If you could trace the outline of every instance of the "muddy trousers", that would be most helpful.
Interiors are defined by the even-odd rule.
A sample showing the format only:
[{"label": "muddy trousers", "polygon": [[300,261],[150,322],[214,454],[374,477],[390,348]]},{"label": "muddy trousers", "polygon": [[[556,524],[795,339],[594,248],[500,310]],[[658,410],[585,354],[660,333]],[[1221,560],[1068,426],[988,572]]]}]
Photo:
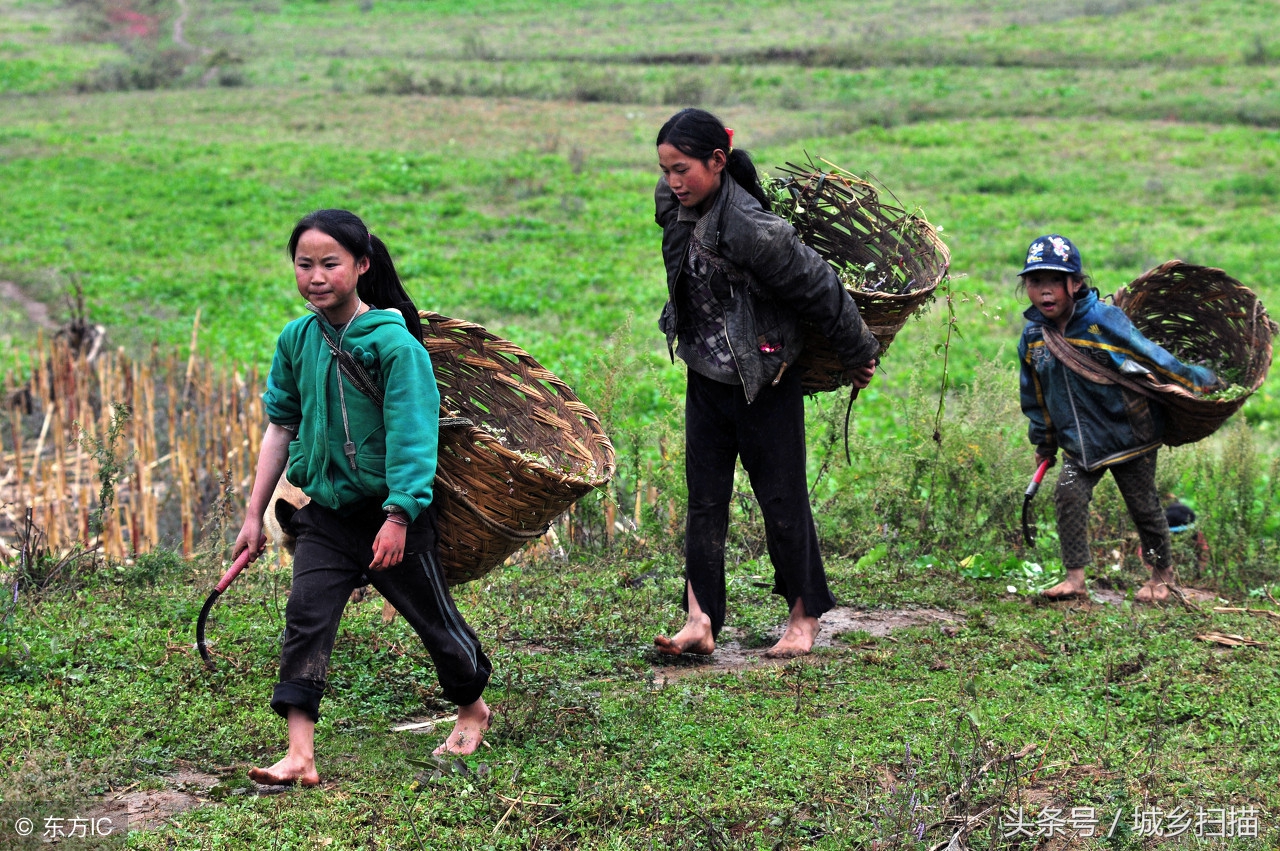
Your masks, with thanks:
[{"label": "muddy trousers", "polygon": [[432,660],[445,698],[459,705],[470,705],[482,695],[492,668],[475,635],[456,608],[439,566],[434,507],[421,514],[408,530],[402,563],[382,571],[369,570],[373,540],[385,520],[379,500],[345,517],[311,502],[292,518],[297,534],[292,586],[286,608],[286,624],[281,655],[280,677],[270,706],[285,718],[290,707],[298,707],[317,721],[329,663],[343,610],[354,588],[370,583],[389,601],[419,635]]},{"label": "muddy trousers", "polygon": [[1170,534],[1166,515],[1161,505],[1155,479],[1157,451],[1153,450],[1132,460],[1091,471],[1086,470],[1070,456],[1065,456],[1054,494],[1057,523],[1064,567],[1070,569],[1089,567],[1092,561],[1089,521],[1089,509],[1094,489],[1106,472],[1110,471],[1139,533],[1142,549],[1141,557],[1148,567],[1161,570],[1171,566]]},{"label": "muddy trousers", "polygon": [[[700,607],[710,617],[713,635],[718,635],[725,621],[725,549],[736,462],[740,458],[763,516],[767,548],[774,568],[774,593],[785,597],[789,609],[801,598],[807,614],[816,618],[836,605],[826,580],[808,495],[803,397],[798,372],[786,372],[778,385],[765,387],[749,406],[741,386],[724,384],[689,371],[686,395],[686,479],[689,502],[685,540],[686,576]],[[687,607],[686,594],[682,588],[681,601]]]}]

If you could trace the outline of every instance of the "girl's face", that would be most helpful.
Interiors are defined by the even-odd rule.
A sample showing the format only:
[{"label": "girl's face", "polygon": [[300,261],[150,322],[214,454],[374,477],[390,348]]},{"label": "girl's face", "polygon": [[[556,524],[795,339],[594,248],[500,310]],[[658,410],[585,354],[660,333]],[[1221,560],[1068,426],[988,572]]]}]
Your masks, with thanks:
[{"label": "girl's face", "polygon": [[369,269],[368,257],[357,259],[332,237],[320,230],[315,228],[305,231],[299,238],[294,256],[294,269],[298,290],[302,297],[323,313],[331,324],[341,324],[349,320],[358,306],[356,288],[359,276]]},{"label": "girl's face", "polygon": [[657,147],[660,168],[670,187],[682,206],[704,212],[721,187],[722,174],[727,158],[724,151],[717,149],[709,160],[705,162],[682,152],[671,144],[663,143]]},{"label": "girl's face", "polygon": [[1073,313],[1074,305],[1071,282],[1067,274],[1061,271],[1039,270],[1028,273],[1024,278],[1026,288],[1032,304],[1049,320],[1059,324],[1065,323]]}]

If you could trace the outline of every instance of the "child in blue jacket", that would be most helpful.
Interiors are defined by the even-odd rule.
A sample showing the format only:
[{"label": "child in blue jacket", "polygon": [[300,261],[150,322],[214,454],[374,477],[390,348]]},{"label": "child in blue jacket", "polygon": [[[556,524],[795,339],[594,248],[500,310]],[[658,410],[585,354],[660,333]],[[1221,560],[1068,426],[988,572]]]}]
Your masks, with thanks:
[{"label": "child in blue jacket", "polygon": [[1019,278],[1031,301],[1019,346],[1021,408],[1030,421],[1029,439],[1036,447],[1036,466],[1063,450],[1064,459],[1054,496],[1066,580],[1042,593],[1053,600],[1087,596],[1085,571],[1092,561],[1088,524],[1089,506],[1095,486],[1109,469],[1139,531],[1143,560],[1152,576],[1136,594],[1137,602],[1165,602],[1176,580],[1170,558],[1170,532],[1156,485],[1156,458],[1165,426],[1164,411],[1146,398],[1115,384],[1100,383],[1076,373],[1052,354],[1044,340],[1056,328],[1069,345],[1098,364],[1128,375],[1155,374],[1164,382],[1176,382],[1199,394],[1219,384],[1212,370],[1185,364],[1144,337],[1120,309],[1102,302],[1082,272],[1081,252],[1066,238],[1052,233],[1032,241]]}]

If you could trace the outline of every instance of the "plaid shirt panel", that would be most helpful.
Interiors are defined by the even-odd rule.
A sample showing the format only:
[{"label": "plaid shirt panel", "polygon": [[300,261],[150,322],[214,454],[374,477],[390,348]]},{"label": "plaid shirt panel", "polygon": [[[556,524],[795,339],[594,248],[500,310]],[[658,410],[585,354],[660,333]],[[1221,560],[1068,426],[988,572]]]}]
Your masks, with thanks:
[{"label": "plaid shirt panel", "polygon": [[690,249],[686,257],[686,304],[682,314],[686,320],[680,334],[681,342],[691,347],[696,356],[715,372],[736,376],[736,367],[729,343],[724,309],[710,285],[710,280],[716,269],[706,251],[702,250],[698,240],[690,241]]}]

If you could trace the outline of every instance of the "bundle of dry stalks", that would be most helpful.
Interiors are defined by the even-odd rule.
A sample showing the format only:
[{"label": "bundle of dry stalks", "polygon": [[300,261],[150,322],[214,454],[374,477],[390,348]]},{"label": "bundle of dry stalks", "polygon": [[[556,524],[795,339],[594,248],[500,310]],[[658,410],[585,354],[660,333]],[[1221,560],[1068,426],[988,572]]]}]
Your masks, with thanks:
[{"label": "bundle of dry stalks", "polygon": [[[836,270],[884,352],[912,314],[929,301],[947,275],[950,253],[934,228],[920,213],[907,211],[883,199],[871,183],[824,160],[825,170],[811,161],[804,165],[786,164],[781,170],[783,177],[765,181],[777,213],[793,224],[801,240],[828,261]],[[834,390],[850,382],[831,344],[815,328],[806,330],[805,349],[795,367],[801,371],[803,388],[810,393]]]}]

